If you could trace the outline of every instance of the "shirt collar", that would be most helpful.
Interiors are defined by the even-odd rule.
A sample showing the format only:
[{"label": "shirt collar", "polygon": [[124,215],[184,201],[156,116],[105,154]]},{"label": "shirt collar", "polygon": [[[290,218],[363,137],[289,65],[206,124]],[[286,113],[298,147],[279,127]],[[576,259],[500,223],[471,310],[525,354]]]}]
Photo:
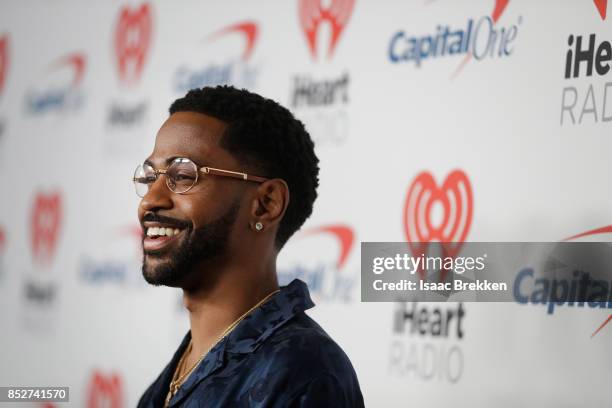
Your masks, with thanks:
[{"label": "shirt collar", "polygon": [[[170,403],[170,407],[184,399],[198,383],[202,381],[223,365],[225,353],[246,354],[254,351],[271,335],[280,327],[296,315],[314,306],[309,294],[307,285],[299,279],[295,279],[286,286],[281,287],[279,292],[274,295],[266,302],[257,308],[246,317],[224,338],[215,345],[208,353],[204,359],[181,387]],[[171,377],[170,369],[176,367],[176,363],[187,346],[191,337],[190,330],[184,338],[173,359],[174,364],[168,364],[166,376]]]},{"label": "shirt collar", "polygon": [[307,286],[304,282],[298,279],[294,279],[289,285],[280,288],[280,292],[275,295],[268,301],[259,307],[246,317],[240,323],[228,336],[227,340],[226,351],[230,353],[249,353],[254,351],[264,341],[280,327],[297,314],[314,306],[309,294]]}]

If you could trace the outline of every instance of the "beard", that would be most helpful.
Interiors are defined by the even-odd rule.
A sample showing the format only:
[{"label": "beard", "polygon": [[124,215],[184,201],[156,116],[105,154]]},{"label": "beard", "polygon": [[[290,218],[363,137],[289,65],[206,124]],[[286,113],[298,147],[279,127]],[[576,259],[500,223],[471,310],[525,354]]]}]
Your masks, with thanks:
[{"label": "beard", "polygon": [[147,261],[147,257],[161,258],[155,253],[143,254],[142,274],[145,280],[150,284],[158,286],[182,287],[195,278],[200,280],[213,278],[213,276],[192,276],[192,272],[199,266],[211,261],[222,257],[226,252],[231,230],[238,216],[239,202],[235,202],[221,217],[195,230],[192,223],[186,223],[184,231],[185,235],[174,249],[163,257],[170,258],[166,261],[159,260],[152,266]]}]

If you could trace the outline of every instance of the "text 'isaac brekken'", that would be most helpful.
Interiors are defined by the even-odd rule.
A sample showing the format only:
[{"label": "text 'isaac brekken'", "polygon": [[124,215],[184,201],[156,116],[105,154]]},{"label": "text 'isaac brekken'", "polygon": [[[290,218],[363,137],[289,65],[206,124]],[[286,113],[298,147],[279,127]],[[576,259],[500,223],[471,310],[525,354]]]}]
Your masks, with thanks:
[{"label": "text 'isaac brekken'", "polygon": [[394,282],[384,282],[381,280],[375,280],[373,283],[374,290],[379,291],[452,291],[508,291],[507,283],[503,282],[493,282],[486,280],[477,280],[473,282],[467,282],[457,279],[452,282],[427,282],[420,280],[417,286],[417,282],[404,279]]}]

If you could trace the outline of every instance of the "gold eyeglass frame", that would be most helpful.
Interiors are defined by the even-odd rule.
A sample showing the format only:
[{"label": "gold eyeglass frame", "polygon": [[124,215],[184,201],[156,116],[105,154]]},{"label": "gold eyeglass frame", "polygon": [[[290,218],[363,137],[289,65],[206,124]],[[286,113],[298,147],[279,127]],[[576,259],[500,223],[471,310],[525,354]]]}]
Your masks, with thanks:
[{"label": "gold eyeglass frame", "polygon": [[[143,167],[147,164],[152,169],[155,175],[155,182],[161,174],[166,175],[169,167],[176,162],[187,161],[193,164],[196,170],[196,178],[192,185],[187,190],[180,192],[173,191],[169,184],[168,178],[166,176],[166,187],[172,192],[178,194],[184,194],[188,192],[198,183],[200,172],[209,175],[214,175],[233,178],[251,182],[262,183],[269,180],[269,179],[263,177],[251,175],[245,173],[221,169],[205,166],[198,168],[196,163],[188,158],[175,158],[169,166],[165,169],[156,169],[151,165],[147,163],[139,164],[136,169],[135,174],[139,167]],[[138,179],[133,175],[133,182],[136,183]],[[137,191],[137,195],[140,196]]]}]

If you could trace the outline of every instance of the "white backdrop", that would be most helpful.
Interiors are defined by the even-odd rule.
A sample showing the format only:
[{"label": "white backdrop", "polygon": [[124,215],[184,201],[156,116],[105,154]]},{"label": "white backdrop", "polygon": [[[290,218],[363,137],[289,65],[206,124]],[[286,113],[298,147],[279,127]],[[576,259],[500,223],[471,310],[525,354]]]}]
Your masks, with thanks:
[{"label": "white backdrop", "polygon": [[[72,407],[132,407],[168,361],[188,327],[179,290],[148,287],[141,279],[136,197],[131,180],[134,167],[148,155],[171,102],[192,86],[228,83],[250,88],[289,107],[310,128],[321,163],[321,186],[313,215],[280,255],[279,273],[283,282],[298,276],[308,283],[317,306],[310,313],[348,353],[357,371],[367,406],[550,407],[611,407],[610,389],[612,324],[592,336],[611,310],[560,307],[548,315],[544,306],[464,303],[461,324],[444,337],[393,328],[399,304],[359,302],[359,241],[406,241],[404,215],[407,190],[427,173],[435,180],[442,196],[448,192],[443,181],[455,170],[468,180],[472,195],[459,212],[473,215],[461,227],[470,241],[554,241],[610,224],[612,204],[609,113],[606,104],[608,79],[605,41],[612,41],[612,21],[605,18],[606,1],[448,0],[380,1],[263,1],[83,2],[57,1],[4,1],[0,6],[0,293],[0,385],[70,385]],[[567,53],[581,36],[582,50],[588,50],[590,35],[595,33],[591,76],[586,61],[579,64],[578,77],[565,78]],[[458,310],[458,304],[416,305],[430,312]],[[435,205],[428,215],[435,222],[455,219]],[[610,233],[592,235],[592,239],[609,240]]]}]

